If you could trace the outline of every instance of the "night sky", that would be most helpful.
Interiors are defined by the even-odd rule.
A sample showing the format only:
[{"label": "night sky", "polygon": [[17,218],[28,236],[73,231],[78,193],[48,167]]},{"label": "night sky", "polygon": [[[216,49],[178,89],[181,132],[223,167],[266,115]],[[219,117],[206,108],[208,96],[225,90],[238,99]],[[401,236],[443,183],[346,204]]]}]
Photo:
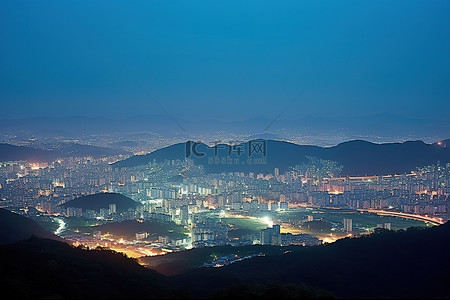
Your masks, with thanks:
[{"label": "night sky", "polygon": [[121,117],[143,114],[163,114],[165,109],[175,117],[190,119],[201,118],[233,120],[257,117],[274,117],[289,106],[283,117],[292,119],[308,115],[329,117],[388,113],[417,118],[445,118],[450,108],[450,0],[398,1],[211,1],[37,1],[1,0],[0,5],[0,118],[35,116],[75,115]]}]

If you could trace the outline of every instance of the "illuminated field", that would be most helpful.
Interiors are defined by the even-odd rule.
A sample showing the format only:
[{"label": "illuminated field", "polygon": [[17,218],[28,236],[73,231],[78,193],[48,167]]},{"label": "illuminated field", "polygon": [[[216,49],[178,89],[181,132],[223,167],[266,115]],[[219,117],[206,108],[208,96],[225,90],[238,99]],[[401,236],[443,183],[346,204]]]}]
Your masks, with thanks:
[{"label": "illuminated field", "polygon": [[260,220],[255,218],[235,218],[229,217],[231,218],[222,218],[221,220],[225,223],[230,225],[236,228],[243,229],[258,231],[267,227],[267,224]]}]

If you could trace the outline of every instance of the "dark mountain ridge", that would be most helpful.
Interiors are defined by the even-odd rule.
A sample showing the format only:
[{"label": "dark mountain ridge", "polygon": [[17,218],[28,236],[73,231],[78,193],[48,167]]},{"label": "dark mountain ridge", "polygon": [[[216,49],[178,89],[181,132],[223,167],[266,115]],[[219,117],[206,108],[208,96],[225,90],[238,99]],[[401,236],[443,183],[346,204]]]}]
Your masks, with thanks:
[{"label": "dark mountain ridge", "polygon": [[[220,268],[200,268],[172,277],[167,277],[141,266],[134,260],[107,249],[87,250],[82,247],[74,247],[58,241],[35,238],[0,246],[0,256],[5,259],[0,260],[0,286],[3,295],[18,298],[162,298],[225,296],[243,297],[251,295],[267,297],[274,293],[282,298],[302,295],[306,298],[329,297],[323,290],[333,293],[336,297],[353,298],[444,298],[450,295],[448,281],[450,234],[450,224],[424,229],[412,228],[405,231],[384,231],[365,237],[340,240],[330,245],[311,247],[294,246],[281,248],[263,257],[257,257]],[[195,253],[186,251],[174,255]],[[239,246],[234,250],[239,253]]]},{"label": "dark mountain ridge", "polygon": [[[115,163],[114,166],[119,168],[143,165],[153,161],[162,162],[166,160],[184,160],[189,152],[189,158],[193,159],[196,164],[204,165],[206,172],[212,173],[231,172],[242,172],[273,173],[274,168],[279,168],[281,172],[287,171],[292,166],[308,162],[308,156],[326,160],[336,161],[343,166],[342,175],[347,176],[401,174],[423,166],[439,163],[444,164],[450,162],[450,149],[436,144],[427,144],[421,141],[409,141],[401,143],[395,143],[377,144],[360,140],[355,140],[343,143],[333,147],[324,147],[294,144],[289,142],[269,140],[265,141],[266,151],[266,156],[259,153],[249,155],[251,144],[261,140],[256,140],[239,144],[243,150],[239,155],[236,148],[229,145],[219,144],[216,152],[212,146],[201,143],[196,146],[196,151],[205,155],[196,157],[192,152],[193,141],[187,147],[186,143],[181,143],[160,149],[143,156],[133,156],[125,160]],[[264,163],[249,163],[249,158],[266,158]],[[231,164],[227,161],[231,157]]]},{"label": "dark mountain ridge", "polygon": [[48,239],[61,240],[60,238],[47,231],[38,224],[38,223],[31,219],[21,215],[12,212],[5,209],[0,208],[0,244],[7,244],[16,242],[22,240],[27,239],[33,236]]},{"label": "dark mountain ridge", "polygon": [[450,263],[448,252],[450,245],[450,223],[427,229],[411,228],[405,231],[387,231],[366,237],[341,240],[326,246],[292,248],[290,252],[280,255],[269,255],[248,260],[221,268],[199,269],[172,278],[182,287],[190,287],[193,293],[217,293],[217,291],[229,291],[237,287],[244,291],[253,286],[266,286],[278,281],[284,284],[305,285],[329,291],[339,298],[441,298],[450,296],[450,287],[448,283],[448,270]]},{"label": "dark mountain ridge", "polygon": [[170,296],[169,286],[165,277],[152,270],[146,269],[133,260],[113,251],[100,249],[96,250],[87,250],[81,247],[74,247],[65,243],[44,239],[32,238],[17,243],[4,246],[0,246],[0,256],[3,258],[0,263],[0,287],[3,295],[9,298],[25,298],[38,299],[45,298],[58,299],[62,298],[91,299],[121,299],[166,298]]},{"label": "dark mountain ridge", "polygon": [[47,162],[54,161],[58,157],[58,153],[54,151],[39,149],[30,147],[18,146],[7,144],[0,144],[0,161],[22,161],[20,160],[26,161],[37,162],[41,163],[42,162]]}]

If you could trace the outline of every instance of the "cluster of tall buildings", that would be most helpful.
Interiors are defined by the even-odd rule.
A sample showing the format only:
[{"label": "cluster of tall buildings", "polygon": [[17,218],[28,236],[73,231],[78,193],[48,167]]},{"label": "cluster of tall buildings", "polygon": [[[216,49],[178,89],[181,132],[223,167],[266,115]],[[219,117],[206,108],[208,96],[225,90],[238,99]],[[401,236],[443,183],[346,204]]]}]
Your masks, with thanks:
[{"label": "cluster of tall buildings", "polygon": [[273,170],[273,174],[259,174],[238,172],[215,174],[206,174],[201,166],[196,166],[191,160],[179,161],[153,162],[143,166],[116,169],[103,160],[91,160],[82,157],[78,161],[71,159],[70,164],[63,161],[47,165],[30,164],[25,162],[9,162],[0,164],[0,196],[5,206],[35,206],[41,203],[51,203],[55,206],[80,196],[92,194],[104,191],[120,193],[142,202],[160,199],[164,204],[164,214],[187,205],[190,211],[195,211],[194,207],[215,209],[220,208],[228,208],[245,211],[267,211],[279,209],[287,209],[288,203],[304,203],[315,206],[360,209],[395,209],[402,212],[438,216],[448,219],[450,208],[449,200],[450,188],[450,166],[437,166],[417,170],[411,174],[358,177],[309,178],[305,175],[292,171],[281,174],[278,169]]},{"label": "cluster of tall buildings", "polygon": [[269,227],[265,229],[261,230],[260,239],[260,243],[263,245],[281,245],[281,240],[280,225],[274,225],[271,227]]},{"label": "cluster of tall buildings", "polygon": [[[102,159],[96,160],[86,158],[72,159],[68,161],[57,161],[51,164],[33,164],[25,162],[9,162],[0,164],[0,198],[4,207],[37,207],[51,214],[59,212],[69,217],[108,218],[117,221],[140,218],[174,221],[191,229],[191,244],[200,246],[215,245],[222,245],[230,242],[227,227],[220,220],[204,218],[203,213],[210,211],[228,211],[245,215],[256,216],[271,212],[289,210],[290,206],[301,205],[336,208],[392,210],[402,212],[442,217],[447,221],[450,216],[450,163],[444,166],[438,165],[416,170],[408,174],[358,177],[311,178],[307,175],[293,170],[282,173],[276,167],[271,173],[261,174],[237,172],[214,174],[205,173],[203,166],[195,165],[192,160],[167,160],[163,162],[152,162],[142,166],[117,168]],[[113,192],[120,193],[140,203],[136,209],[118,214],[117,209],[113,204],[97,212],[87,211],[72,207],[66,207],[63,212],[60,205],[80,196],[102,192]],[[278,245],[292,243],[308,243],[308,236],[281,235],[279,224],[261,231],[259,238],[261,244]],[[343,219],[343,230],[349,233],[353,231],[352,219]],[[390,224],[383,224],[382,228],[389,229]],[[251,243],[254,238],[250,237],[246,242]]]}]

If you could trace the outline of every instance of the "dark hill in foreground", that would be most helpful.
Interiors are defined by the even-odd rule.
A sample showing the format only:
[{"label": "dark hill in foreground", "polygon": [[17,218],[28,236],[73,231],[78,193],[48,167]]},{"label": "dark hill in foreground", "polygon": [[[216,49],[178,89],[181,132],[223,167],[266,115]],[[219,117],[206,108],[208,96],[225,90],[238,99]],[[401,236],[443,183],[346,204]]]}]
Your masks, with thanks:
[{"label": "dark hill in foreground", "polygon": [[250,297],[276,297],[284,300],[287,296],[308,298],[329,296],[322,289],[340,297],[375,298],[445,298],[449,296],[448,273],[450,262],[448,251],[450,244],[450,223],[427,229],[410,229],[406,231],[380,233],[367,237],[341,240],[328,246],[306,247],[289,247],[287,251],[274,251],[263,257],[257,257],[220,268],[200,268],[172,277],[166,277],[139,265],[133,260],[109,250],[87,250],[52,240],[33,238],[13,244],[0,246],[0,287],[3,295],[15,298],[113,298],[117,299],[132,298],[207,297],[212,295],[237,298]]},{"label": "dark hill in foreground", "polygon": [[406,231],[380,233],[367,237],[341,240],[330,245],[318,247],[299,247],[289,253],[256,258],[217,269],[199,269],[173,278],[182,286],[188,286],[195,292],[206,291],[206,286],[211,294],[220,291],[225,295],[233,294],[237,290],[244,292],[254,286],[262,286],[276,282],[287,284],[302,284],[326,290],[339,297],[376,298],[430,298],[449,297],[448,272],[450,265],[448,250],[450,246],[450,223],[427,229],[412,228]]},{"label": "dark hill in foreground", "polygon": [[[196,156],[191,153],[190,158],[194,160],[196,164],[204,165],[206,171],[211,173],[232,172],[242,172],[273,173],[274,168],[279,168],[281,172],[286,171],[292,166],[308,162],[308,156],[328,160],[336,161],[343,166],[342,175],[347,176],[397,174],[401,174],[426,165],[435,164],[439,161],[442,165],[450,161],[450,148],[444,146],[444,142],[440,144],[427,144],[420,141],[411,141],[400,143],[377,144],[360,140],[356,140],[342,143],[334,147],[325,148],[316,146],[299,145],[281,141],[268,140],[266,144],[266,163],[260,164],[247,160],[264,157],[259,153],[254,152],[249,157],[249,151],[253,146],[249,144],[255,141],[241,144],[242,151],[239,156],[236,148],[232,148],[228,145],[219,145],[217,151],[217,158],[214,148],[200,143],[196,148],[197,152],[205,156]],[[134,156],[114,164],[117,168],[144,165],[155,160],[159,162],[166,160],[184,160],[186,156],[186,143],[179,143],[142,156]],[[233,158],[230,165],[227,160],[228,157]],[[192,146],[187,148],[192,150]]]},{"label": "dark hill in foreground", "polygon": [[212,257],[215,256],[221,257],[233,254],[243,257],[254,254],[273,255],[279,255],[287,251],[291,251],[300,248],[297,246],[282,246],[284,247],[267,245],[248,245],[236,247],[236,246],[225,245],[223,246],[195,248],[184,251],[169,253],[165,255],[155,256],[148,256],[139,258],[139,261],[160,273],[167,276],[179,275],[199,268],[206,262],[208,263],[212,261]]},{"label": "dark hill in foreground", "polygon": [[134,299],[167,297],[171,295],[165,277],[151,270],[143,268],[133,260],[108,250],[87,250],[76,248],[61,242],[35,238],[6,246],[0,246],[0,254],[2,258],[0,264],[0,287],[2,291],[2,295],[8,298],[55,299],[67,298],[74,299]]},{"label": "dark hill in foreground", "polygon": [[13,243],[18,241],[27,239],[33,236],[43,238],[50,239],[54,239],[58,240],[59,238],[51,233],[42,228],[38,223],[31,219],[15,213],[9,211],[5,209],[0,209],[0,244],[4,244]]},{"label": "dark hill in foreground", "polygon": [[115,193],[99,193],[94,195],[83,196],[72,200],[61,205],[61,206],[65,207],[69,207],[82,208],[84,212],[84,210],[91,210],[98,211],[102,208],[108,208],[110,204],[116,204],[116,209],[118,213],[124,212],[131,208],[136,208],[139,203],[123,195]]},{"label": "dark hill in foreground", "polygon": [[[63,298],[78,299],[156,299],[205,298],[209,296],[208,292],[212,287],[208,287],[196,294],[192,292],[190,288],[180,287],[175,281],[152,270],[142,267],[134,260],[113,251],[101,249],[93,250],[87,250],[80,247],[74,247],[61,242],[43,239],[32,238],[28,240],[5,246],[0,246],[0,254],[2,258],[8,258],[0,260],[0,287],[3,295],[10,299],[59,299]],[[320,290],[306,287],[302,285],[290,285],[278,283],[274,286],[270,286],[266,294],[276,296],[280,299],[290,298],[301,295],[303,299],[308,299],[329,296]]]}]

